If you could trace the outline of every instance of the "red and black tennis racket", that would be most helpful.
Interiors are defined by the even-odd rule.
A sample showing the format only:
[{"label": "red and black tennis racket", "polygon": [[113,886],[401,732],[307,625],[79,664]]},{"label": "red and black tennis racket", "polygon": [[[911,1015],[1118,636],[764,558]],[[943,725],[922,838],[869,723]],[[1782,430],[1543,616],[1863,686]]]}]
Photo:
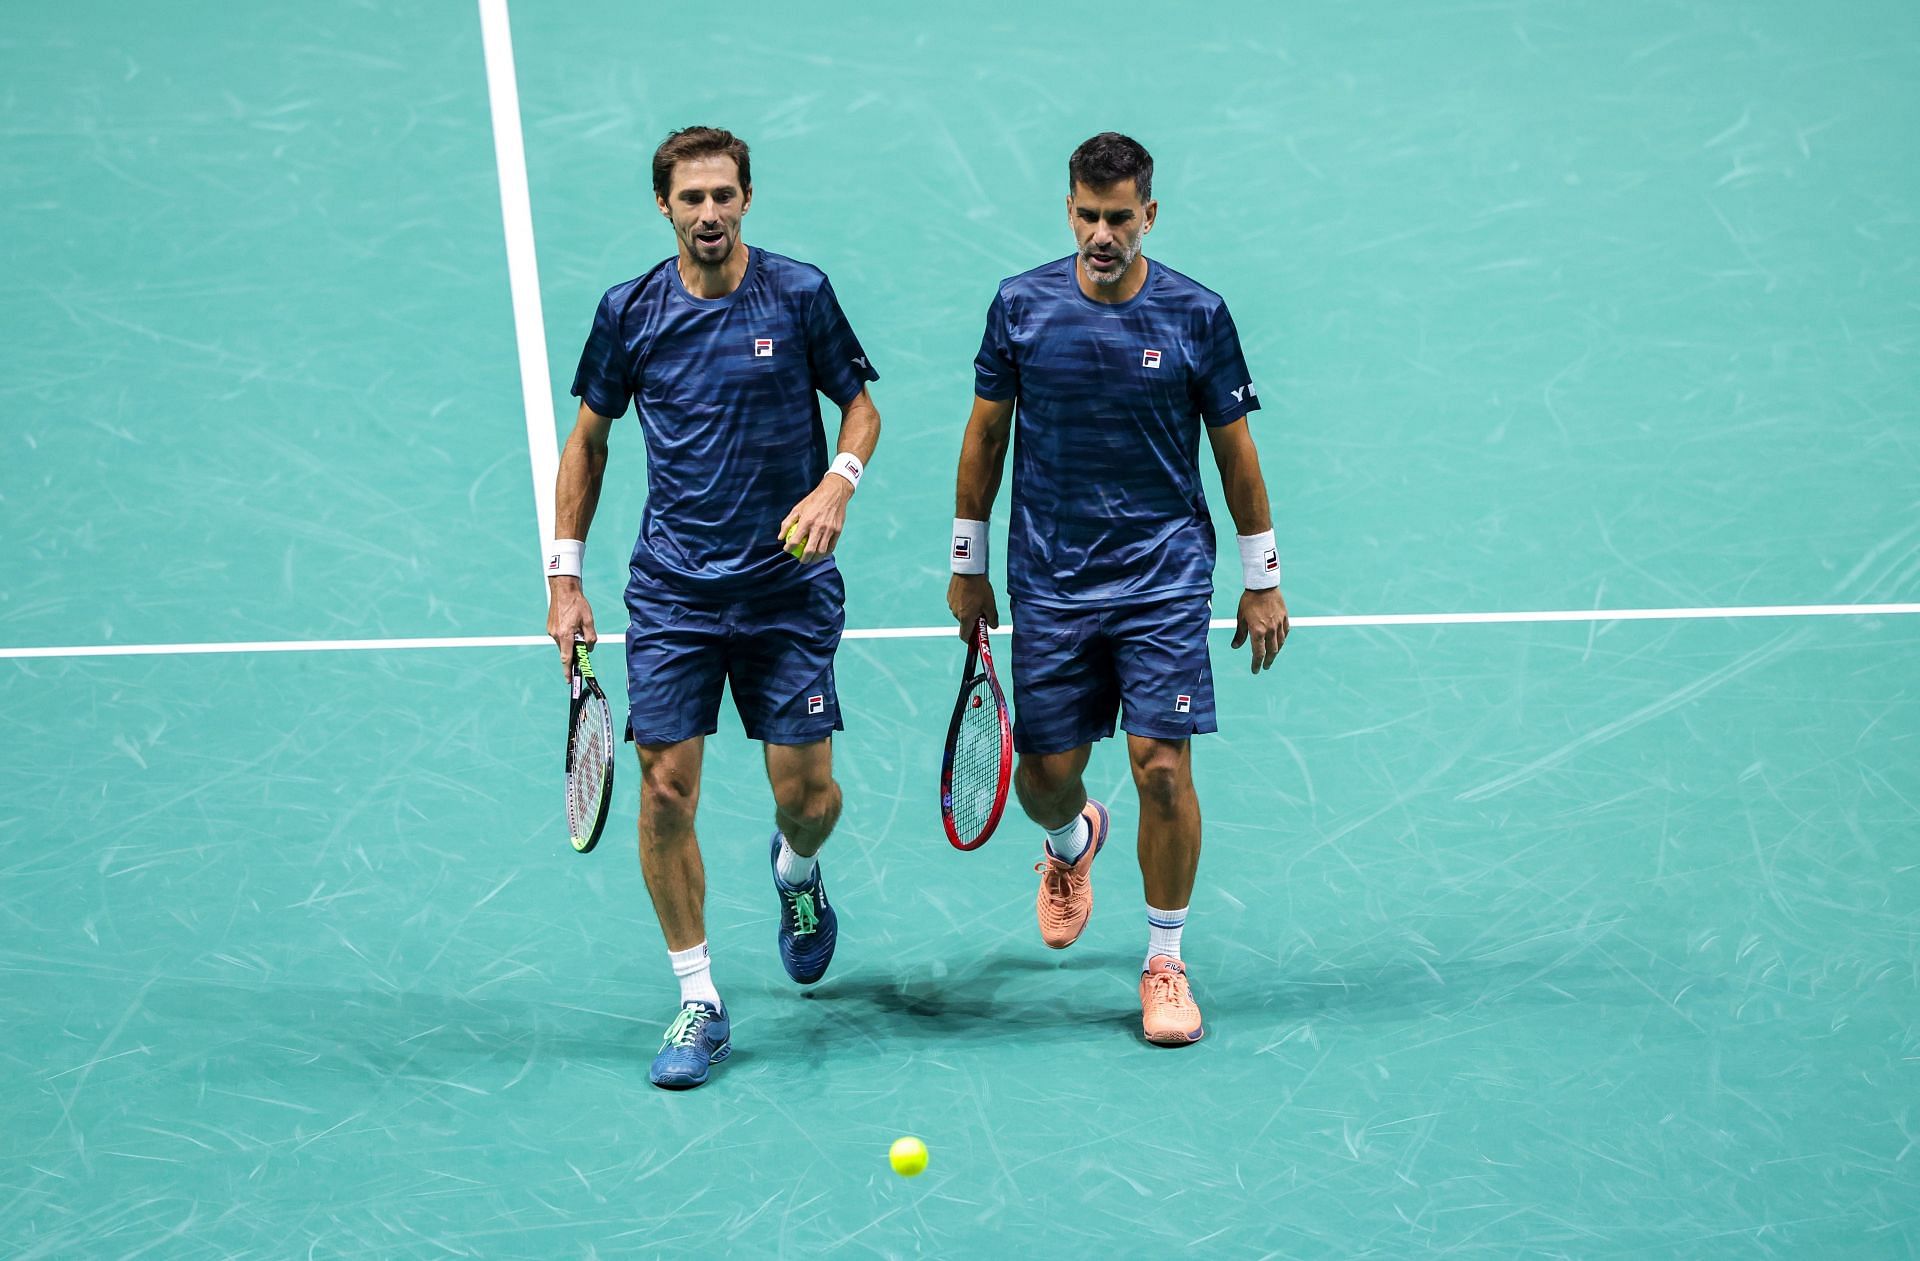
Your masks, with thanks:
[{"label": "red and black tennis racket", "polygon": [[567,815],[572,846],[578,853],[588,853],[598,843],[607,818],[612,792],[615,752],[610,706],[594,675],[587,645],[576,643],[571,672],[571,694],[566,764]]},{"label": "red and black tennis racket", "polygon": [[1008,708],[993,666],[985,619],[978,620],[963,672],[962,684],[946,740],[941,777],[942,818],[949,841],[962,851],[975,850],[989,839],[1004,813],[1013,762],[1012,731]]}]

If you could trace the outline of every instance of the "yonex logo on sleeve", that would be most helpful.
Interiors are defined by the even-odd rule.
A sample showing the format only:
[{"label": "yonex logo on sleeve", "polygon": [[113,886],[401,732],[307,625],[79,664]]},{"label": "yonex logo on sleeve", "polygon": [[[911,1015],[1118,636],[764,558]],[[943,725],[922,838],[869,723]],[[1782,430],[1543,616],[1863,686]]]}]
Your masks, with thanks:
[{"label": "yonex logo on sleeve", "polygon": [[818,694],[807,697],[808,715],[821,715],[824,711],[824,695]]},{"label": "yonex logo on sleeve", "polygon": [[867,370],[869,366],[866,356],[857,356],[853,358],[853,362],[860,370]]},{"label": "yonex logo on sleeve", "polygon": [[953,543],[953,559],[960,560],[971,560],[971,538],[964,536],[955,536]]},{"label": "yonex logo on sleeve", "polygon": [[1142,366],[1151,370],[1159,368],[1162,356],[1160,351],[1155,349],[1145,349],[1143,353]]},{"label": "yonex logo on sleeve", "polygon": [[1189,713],[1191,708],[1191,697],[1185,694],[1181,694],[1176,697],[1174,708],[1176,713]]},{"label": "yonex logo on sleeve", "polygon": [[771,357],[773,353],[774,340],[767,338],[759,338],[754,340],[754,357]]},{"label": "yonex logo on sleeve", "polygon": [[1251,382],[1246,385],[1232,390],[1232,396],[1236,402],[1241,402],[1249,398],[1257,398],[1257,391]]}]

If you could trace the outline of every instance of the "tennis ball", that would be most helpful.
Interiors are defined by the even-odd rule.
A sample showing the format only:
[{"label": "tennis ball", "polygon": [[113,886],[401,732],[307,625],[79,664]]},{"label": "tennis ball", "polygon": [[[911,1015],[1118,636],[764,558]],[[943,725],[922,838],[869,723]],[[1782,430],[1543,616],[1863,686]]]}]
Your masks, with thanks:
[{"label": "tennis ball", "polygon": [[[804,540],[800,543],[787,549],[790,555],[797,559],[803,555],[805,548]],[[799,528],[797,523],[788,529],[784,541],[792,542]]]},{"label": "tennis ball", "polygon": [[894,1171],[902,1177],[915,1177],[926,1170],[928,1162],[928,1151],[921,1139],[907,1135],[895,1140],[889,1151],[889,1161]]}]

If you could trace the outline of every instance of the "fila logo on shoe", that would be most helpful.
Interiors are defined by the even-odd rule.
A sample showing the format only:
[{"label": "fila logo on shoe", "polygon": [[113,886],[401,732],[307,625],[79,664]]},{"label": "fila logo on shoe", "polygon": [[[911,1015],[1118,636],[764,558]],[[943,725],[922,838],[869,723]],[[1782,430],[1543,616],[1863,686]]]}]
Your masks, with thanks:
[{"label": "fila logo on shoe", "polygon": [[1162,355],[1160,351],[1155,349],[1145,349],[1143,353],[1142,366],[1149,369],[1156,369],[1160,367]]},{"label": "fila logo on shoe", "polygon": [[757,338],[754,342],[754,357],[771,357],[773,353],[774,340],[767,338]]},{"label": "fila logo on shoe", "polygon": [[1181,694],[1176,697],[1174,708],[1176,713],[1189,713],[1191,708],[1191,697],[1185,694]]}]

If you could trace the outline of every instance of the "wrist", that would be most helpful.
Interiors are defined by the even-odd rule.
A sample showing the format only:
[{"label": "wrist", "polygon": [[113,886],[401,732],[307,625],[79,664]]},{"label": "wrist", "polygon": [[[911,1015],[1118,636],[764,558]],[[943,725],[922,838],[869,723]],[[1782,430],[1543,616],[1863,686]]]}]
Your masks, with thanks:
[{"label": "wrist", "polygon": [[864,463],[850,452],[840,452],[835,456],[828,471],[829,475],[844,482],[848,497],[856,490],[864,473]]},{"label": "wrist", "polygon": [[1249,591],[1263,591],[1277,589],[1280,584],[1281,572],[1274,532],[1269,530],[1256,535],[1236,535],[1241,560],[1244,586]]},{"label": "wrist", "polygon": [[954,520],[950,556],[950,571],[957,575],[985,575],[988,570],[988,522],[956,516]]},{"label": "wrist", "polygon": [[548,578],[565,577],[579,579],[583,572],[584,552],[584,540],[565,538],[552,539],[544,552],[543,569]]}]

